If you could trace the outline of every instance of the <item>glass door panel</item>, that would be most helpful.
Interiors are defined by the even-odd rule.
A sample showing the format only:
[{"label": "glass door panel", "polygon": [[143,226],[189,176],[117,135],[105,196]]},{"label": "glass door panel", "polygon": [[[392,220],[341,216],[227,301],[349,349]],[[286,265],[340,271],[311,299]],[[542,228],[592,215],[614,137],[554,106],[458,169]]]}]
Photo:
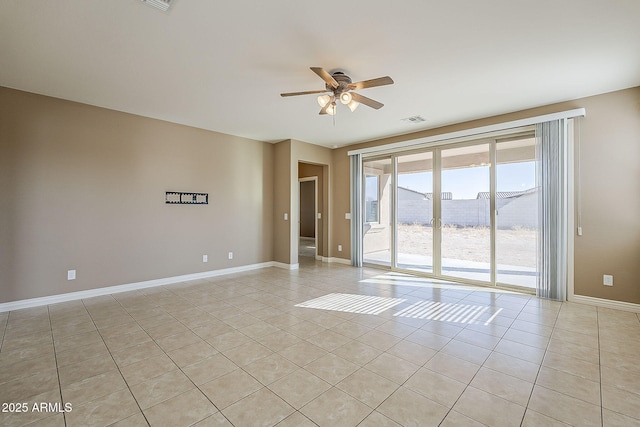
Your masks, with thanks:
[{"label": "glass door panel", "polygon": [[490,143],[441,150],[441,217],[438,223],[441,235],[441,275],[491,283],[491,226],[490,203]]},{"label": "glass door panel", "polygon": [[391,214],[392,190],[392,162],[391,158],[380,159],[363,161],[363,170],[364,180],[363,187],[364,205],[363,244],[363,262],[380,265],[391,266],[392,236],[392,218]]},{"label": "glass door panel", "polygon": [[499,283],[526,287],[535,289],[536,285],[538,192],[535,186],[535,139],[531,138],[496,143],[497,170],[496,217],[496,281]]},{"label": "glass door panel", "polygon": [[397,157],[397,186],[397,252],[396,263],[398,268],[411,269],[433,274],[433,217],[433,152],[427,152],[423,153],[405,155]]}]

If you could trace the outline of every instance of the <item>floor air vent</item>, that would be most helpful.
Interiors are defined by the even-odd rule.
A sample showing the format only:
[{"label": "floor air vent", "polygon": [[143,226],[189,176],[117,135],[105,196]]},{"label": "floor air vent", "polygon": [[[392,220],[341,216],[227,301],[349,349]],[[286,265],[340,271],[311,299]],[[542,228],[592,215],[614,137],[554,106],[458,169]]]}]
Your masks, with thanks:
[{"label": "floor air vent", "polygon": [[140,0],[143,2],[148,5],[166,12],[175,0]]}]

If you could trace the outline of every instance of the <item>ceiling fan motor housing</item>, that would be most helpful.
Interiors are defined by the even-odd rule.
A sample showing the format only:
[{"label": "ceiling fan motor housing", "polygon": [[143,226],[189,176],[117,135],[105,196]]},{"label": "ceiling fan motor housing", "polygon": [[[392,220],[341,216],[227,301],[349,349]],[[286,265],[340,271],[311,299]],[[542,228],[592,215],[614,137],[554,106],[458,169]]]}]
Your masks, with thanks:
[{"label": "ceiling fan motor housing", "polygon": [[339,86],[335,89],[327,83],[325,86],[328,91],[333,91],[335,95],[338,95],[349,90],[348,87],[352,82],[352,79],[348,76],[341,72],[337,71],[332,74],[332,77],[338,82]]}]

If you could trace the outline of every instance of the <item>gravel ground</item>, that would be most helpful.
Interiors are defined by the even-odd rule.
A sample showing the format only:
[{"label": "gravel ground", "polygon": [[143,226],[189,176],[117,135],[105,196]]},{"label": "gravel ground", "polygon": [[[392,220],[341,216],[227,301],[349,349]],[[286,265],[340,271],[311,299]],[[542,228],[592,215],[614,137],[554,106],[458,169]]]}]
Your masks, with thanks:
[{"label": "gravel ground", "polygon": [[[442,231],[442,257],[481,262],[490,262],[490,229],[486,227],[469,227],[459,228],[445,226]],[[498,230],[496,238],[496,260],[498,264],[536,268],[536,242],[537,230],[521,228],[520,229]],[[399,224],[398,229],[398,249],[400,253],[419,255],[432,256],[432,228],[419,225],[413,225]]]}]

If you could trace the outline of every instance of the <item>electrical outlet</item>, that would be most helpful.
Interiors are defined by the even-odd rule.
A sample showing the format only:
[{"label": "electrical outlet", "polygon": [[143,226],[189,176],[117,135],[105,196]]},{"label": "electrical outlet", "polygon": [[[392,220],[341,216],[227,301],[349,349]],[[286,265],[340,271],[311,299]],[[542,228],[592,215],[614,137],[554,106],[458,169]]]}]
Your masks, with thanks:
[{"label": "electrical outlet", "polygon": [[75,280],[76,278],[76,270],[68,270],[67,279],[70,280]]},{"label": "electrical outlet", "polygon": [[342,245],[338,245],[338,251],[341,252],[342,250]]},{"label": "electrical outlet", "polygon": [[202,257],[202,261],[203,263],[207,263],[208,261],[208,255],[203,255]]},{"label": "electrical outlet", "polygon": [[233,252],[228,252],[228,259],[231,260],[233,259]]},{"label": "electrical outlet", "polygon": [[603,275],[603,285],[606,286],[613,286],[613,275]]}]

